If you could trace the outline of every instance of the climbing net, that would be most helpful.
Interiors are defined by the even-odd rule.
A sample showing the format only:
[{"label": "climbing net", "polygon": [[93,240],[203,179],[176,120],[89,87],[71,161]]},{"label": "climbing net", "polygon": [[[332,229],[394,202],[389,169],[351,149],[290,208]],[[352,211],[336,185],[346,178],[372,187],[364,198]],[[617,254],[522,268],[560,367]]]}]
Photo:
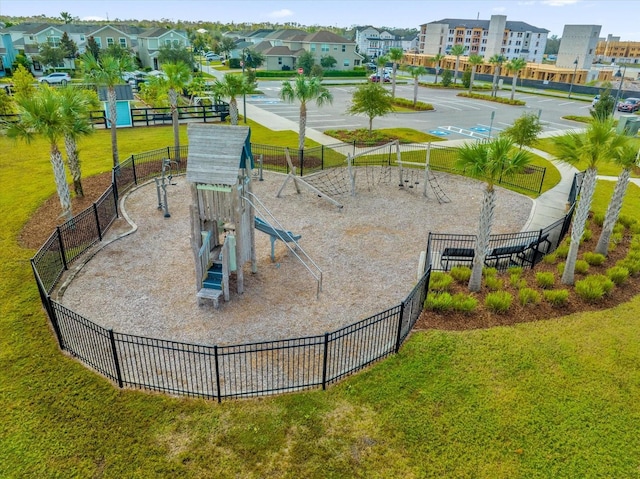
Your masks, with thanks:
[{"label": "climbing net", "polygon": [[341,167],[330,168],[304,177],[304,180],[318,190],[329,196],[338,196],[352,193],[352,181],[349,166],[339,166]]}]

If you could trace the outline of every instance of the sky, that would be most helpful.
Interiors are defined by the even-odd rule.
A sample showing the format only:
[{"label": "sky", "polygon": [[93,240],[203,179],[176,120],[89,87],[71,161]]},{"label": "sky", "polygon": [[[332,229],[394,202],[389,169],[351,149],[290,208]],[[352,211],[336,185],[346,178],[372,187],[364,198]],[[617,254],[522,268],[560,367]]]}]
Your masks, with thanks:
[{"label": "sky", "polygon": [[[81,19],[122,20],[127,19],[205,21],[228,23],[244,23],[263,22],[282,23],[291,22],[309,26],[314,25],[344,27],[371,25],[375,27],[420,28],[421,24],[448,18],[488,20],[493,14],[506,15],[508,21],[521,21],[550,31],[549,35],[562,36],[564,25],[601,25],[600,38],[609,35],[619,36],[622,41],[640,41],[640,28],[637,20],[640,9],[639,0],[515,0],[503,1],[481,0],[314,0],[277,0],[124,0],[0,0],[0,15],[13,16],[44,15],[57,18],[63,11]],[[630,16],[634,20],[626,21]]]}]

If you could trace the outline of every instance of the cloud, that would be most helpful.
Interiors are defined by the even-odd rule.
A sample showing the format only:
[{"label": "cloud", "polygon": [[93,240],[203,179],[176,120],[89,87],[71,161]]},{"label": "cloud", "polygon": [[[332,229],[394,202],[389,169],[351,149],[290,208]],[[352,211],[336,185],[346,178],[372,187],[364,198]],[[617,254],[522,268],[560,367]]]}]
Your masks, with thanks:
[{"label": "cloud", "polygon": [[506,7],[496,7],[492,9],[492,11],[498,13],[502,13],[506,11]]},{"label": "cloud", "polygon": [[280,9],[282,10],[277,10],[270,13],[268,16],[272,18],[280,19],[290,17],[294,15],[294,14],[291,10],[287,9]]},{"label": "cloud", "polygon": [[579,3],[580,0],[544,0],[540,3],[542,3],[546,5],[554,7],[557,6],[561,7],[569,5],[573,5]]},{"label": "cloud", "polygon": [[85,16],[87,17],[83,17],[79,20],[86,21],[104,21],[108,20],[107,18],[98,16]]}]

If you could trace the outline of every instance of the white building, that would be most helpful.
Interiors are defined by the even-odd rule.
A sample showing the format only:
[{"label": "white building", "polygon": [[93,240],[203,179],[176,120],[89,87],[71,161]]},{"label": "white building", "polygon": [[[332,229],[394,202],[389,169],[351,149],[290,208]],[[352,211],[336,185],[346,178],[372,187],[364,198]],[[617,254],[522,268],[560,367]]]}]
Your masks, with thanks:
[{"label": "white building", "polygon": [[465,47],[465,56],[476,54],[487,59],[496,54],[502,55],[507,59],[522,58],[529,62],[541,63],[546,45],[549,30],[536,27],[520,21],[507,21],[506,16],[500,15],[493,15],[490,20],[444,19],[421,25],[419,41],[419,53],[429,55],[448,54],[452,47],[459,44]]},{"label": "white building", "polygon": [[556,62],[556,66],[560,68],[575,68],[587,70],[591,69],[596,53],[596,49],[599,39],[601,29],[601,25],[565,25],[563,30]]},{"label": "white building", "polygon": [[356,29],[355,42],[358,47],[358,53],[374,58],[387,54],[391,48],[403,48],[403,39],[399,36],[393,34],[385,30],[380,30],[368,25],[367,27],[359,27]]}]

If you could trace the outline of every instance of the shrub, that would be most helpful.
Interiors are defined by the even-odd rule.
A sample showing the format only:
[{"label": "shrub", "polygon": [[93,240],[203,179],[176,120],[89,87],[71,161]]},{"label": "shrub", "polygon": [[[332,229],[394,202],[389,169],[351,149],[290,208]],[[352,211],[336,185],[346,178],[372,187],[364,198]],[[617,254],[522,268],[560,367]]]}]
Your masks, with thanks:
[{"label": "shrub", "polygon": [[523,288],[519,290],[518,296],[520,304],[523,306],[530,305],[528,304],[534,305],[539,303],[541,298],[539,292],[531,288]]},{"label": "shrub", "polygon": [[505,291],[498,291],[487,294],[485,301],[485,306],[490,310],[497,313],[504,313],[509,310],[510,307],[513,300],[513,296],[509,293]]},{"label": "shrub", "polygon": [[487,276],[485,279],[485,284],[487,288],[491,291],[497,291],[502,290],[504,285],[502,280],[496,276]]},{"label": "shrub", "polygon": [[412,100],[407,99],[398,97],[393,99],[392,103],[399,106],[411,109],[418,111],[429,111],[435,109],[432,104],[417,101],[415,105],[414,105]]},{"label": "shrub", "polygon": [[548,289],[552,287],[555,283],[555,277],[553,273],[549,272],[537,272],[536,275],[536,281],[539,287],[543,289]]},{"label": "shrub", "polygon": [[592,238],[592,230],[587,228],[586,228],[583,233],[582,237],[581,238],[581,243],[585,242],[589,242]]},{"label": "shrub", "polygon": [[640,222],[636,222],[629,227],[630,232],[634,234],[640,234]]},{"label": "shrub", "polygon": [[511,275],[510,273],[509,281],[511,285],[512,286],[516,288],[520,288],[520,286],[523,282],[526,286],[526,280],[521,278],[521,273],[512,273]]},{"label": "shrub", "polygon": [[625,258],[617,262],[616,265],[624,268],[629,271],[630,276],[637,276],[640,272],[640,259]]},{"label": "shrub", "polygon": [[583,260],[590,265],[594,266],[598,266],[602,265],[605,261],[606,257],[599,253],[587,252],[583,254]]},{"label": "shrub", "polygon": [[564,305],[567,303],[569,295],[569,291],[564,289],[556,289],[554,290],[547,290],[543,291],[543,296],[546,301],[550,304],[555,307],[559,307]]},{"label": "shrub", "polygon": [[613,289],[614,285],[613,281],[604,275],[593,275],[581,280],[577,281],[575,285],[575,292],[584,300],[590,302],[596,302],[600,300]]},{"label": "shrub", "polygon": [[441,293],[428,295],[425,301],[425,308],[429,310],[441,312],[451,311],[452,307],[452,296],[446,292]]},{"label": "shrub", "polygon": [[458,312],[465,313],[471,313],[475,311],[477,307],[478,301],[475,297],[462,293],[458,293],[453,296],[452,305],[453,310]]},{"label": "shrub", "polygon": [[456,266],[451,269],[449,273],[457,283],[463,284],[469,281],[472,272],[471,268],[464,266]]},{"label": "shrub", "polygon": [[564,272],[565,267],[565,263],[563,262],[562,262],[557,265],[557,270],[559,275],[562,276]]},{"label": "shrub", "polygon": [[618,222],[618,223],[615,224],[612,230],[615,233],[620,233],[624,234],[624,232],[626,228],[624,225]]},{"label": "shrub", "polygon": [[592,218],[593,221],[597,226],[602,227],[604,222],[605,216],[606,215],[602,212],[598,212],[600,213],[595,213]]},{"label": "shrub", "polygon": [[631,239],[629,247],[631,251],[636,251],[640,250],[640,234],[635,234]]},{"label": "shrub", "polygon": [[486,278],[492,277],[496,277],[498,272],[497,268],[491,267],[484,267],[482,271],[482,275]]},{"label": "shrub", "polygon": [[544,256],[543,258],[543,262],[546,264],[554,264],[557,260],[557,255],[555,252]]},{"label": "shrub", "polygon": [[610,239],[609,248],[611,251],[615,250],[618,245],[621,244],[624,238],[624,234],[619,232],[616,232],[612,234]]},{"label": "shrub", "polygon": [[569,245],[567,244],[562,244],[556,249],[554,253],[555,253],[556,257],[564,259],[566,259],[568,255],[569,249]]},{"label": "shrub", "polygon": [[453,282],[453,278],[448,274],[444,272],[438,271],[432,271],[429,282],[429,291],[437,291],[441,292],[445,291],[449,291],[450,287]]},{"label": "shrub", "polygon": [[629,277],[630,273],[628,269],[624,267],[620,266],[615,266],[608,269],[606,273],[607,277],[612,280],[614,284],[618,286],[626,282]]},{"label": "shrub", "polygon": [[617,221],[617,224],[619,224],[629,229],[633,227],[634,225],[638,224],[638,222],[636,218],[625,215],[620,215]]},{"label": "shrub", "polygon": [[520,276],[523,272],[524,271],[523,267],[519,266],[510,266],[507,270],[510,276],[516,275]]},{"label": "shrub", "polygon": [[575,269],[574,271],[579,274],[585,274],[588,272],[589,268],[589,264],[587,261],[583,260],[577,260],[575,264]]},{"label": "shrub", "polygon": [[492,97],[489,95],[480,94],[476,93],[459,93],[457,96],[490,101],[504,104],[515,105],[526,105],[526,102],[519,100],[515,100],[517,99],[512,100],[507,97]]}]

